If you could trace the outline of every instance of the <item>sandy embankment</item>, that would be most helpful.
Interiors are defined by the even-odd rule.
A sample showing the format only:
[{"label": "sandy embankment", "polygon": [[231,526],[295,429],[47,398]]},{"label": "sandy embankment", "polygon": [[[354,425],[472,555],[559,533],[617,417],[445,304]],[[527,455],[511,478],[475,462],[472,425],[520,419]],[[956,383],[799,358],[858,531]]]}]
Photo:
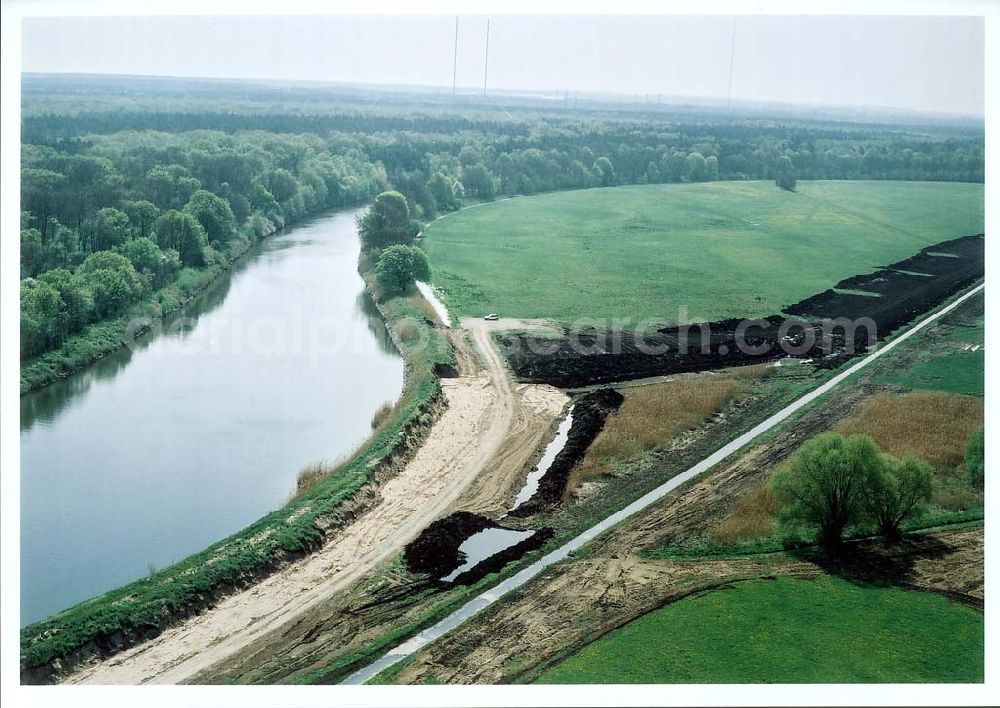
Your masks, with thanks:
[{"label": "sandy embankment", "polygon": [[513,494],[518,475],[565,406],[567,396],[549,386],[514,386],[490,342],[488,331],[484,328],[472,331],[485,371],[441,381],[448,406],[408,465],[378,490],[379,503],[333,536],[324,548],[245,590],[228,597],[209,610],[170,629],[155,638],[69,675],[67,683],[130,684],[183,682],[258,640],[269,641],[268,635],[304,615],[307,611],[391,559],[430,522],[445,514],[464,494],[474,508],[494,507]]}]

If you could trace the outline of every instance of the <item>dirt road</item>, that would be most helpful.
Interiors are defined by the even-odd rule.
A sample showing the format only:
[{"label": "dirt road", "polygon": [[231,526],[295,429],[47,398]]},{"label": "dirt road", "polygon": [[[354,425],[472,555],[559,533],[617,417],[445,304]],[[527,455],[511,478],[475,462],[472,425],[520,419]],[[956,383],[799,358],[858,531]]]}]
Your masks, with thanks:
[{"label": "dirt road", "polygon": [[553,425],[566,403],[565,395],[549,386],[514,386],[490,341],[489,327],[474,327],[471,333],[486,371],[470,371],[474,357],[465,352],[462,358],[467,375],[441,381],[448,406],[412,460],[396,476],[377,489],[378,503],[335,534],[322,549],[253,586],[222,600],[216,606],[146,642],[70,675],[67,683],[133,684],[185,682],[258,642],[280,641],[282,628],[295,623],[309,611],[391,561],[426,525],[443,515],[465,494],[483,509],[517,492],[508,488],[527,463],[543,433]]}]

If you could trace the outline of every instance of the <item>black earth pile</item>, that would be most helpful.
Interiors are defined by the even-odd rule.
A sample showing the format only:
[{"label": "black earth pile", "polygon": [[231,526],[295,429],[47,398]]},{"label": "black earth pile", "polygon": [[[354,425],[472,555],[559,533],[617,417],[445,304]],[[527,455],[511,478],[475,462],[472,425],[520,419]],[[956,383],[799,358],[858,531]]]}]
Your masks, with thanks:
[{"label": "black earth pile", "polygon": [[[501,345],[516,376],[525,382],[548,383],[565,389],[677,373],[699,371],[766,362],[787,356],[778,345],[779,331],[783,318],[771,317],[756,322],[744,331],[743,341],[756,348],[747,352],[736,344],[739,319],[666,328],[637,336],[632,332],[614,333],[594,330],[572,333],[559,340],[537,339],[526,333],[504,335]],[[755,350],[761,344],[763,352]]]},{"label": "black earth pile", "polygon": [[459,556],[459,547],[469,537],[487,528],[495,526],[494,522],[485,516],[465,511],[459,511],[434,522],[424,529],[418,537],[404,548],[404,558],[410,571],[416,573],[426,573],[436,577],[441,577],[450,573],[462,564],[462,560]]},{"label": "black earth pile", "polygon": [[564,446],[554,459],[548,470],[539,483],[539,487],[533,496],[510,513],[511,516],[523,518],[531,516],[542,510],[560,503],[564,493],[570,472],[584,455],[587,449],[603,427],[608,416],[620,407],[625,398],[619,392],[612,389],[601,389],[582,396],[575,400],[573,406],[573,420]]},{"label": "black earth pile", "polygon": [[980,234],[946,241],[927,248],[914,256],[868,274],[851,277],[838,283],[836,289],[867,292],[877,296],[838,293],[832,288],[786,308],[786,313],[814,320],[848,318],[854,320],[867,317],[876,322],[878,338],[882,338],[984,276],[985,268],[984,236]]},{"label": "black earth pile", "polygon": [[[835,289],[861,291],[872,295],[846,294],[830,289],[787,307],[784,314],[751,321],[734,319],[665,328],[652,332],[586,330],[570,333],[558,340],[535,337],[527,333],[505,334],[500,343],[514,373],[520,380],[572,388],[656,376],[764,363],[790,356],[813,359],[818,366],[835,366],[854,355],[864,353],[875,339],[882,339],[985,275],[984,238],[982,234],[948,240],[922,250],[918,254],[868,274],[850,277],[836,284]],[[870,327],[862,318],[869,318],[875,325]]]}]

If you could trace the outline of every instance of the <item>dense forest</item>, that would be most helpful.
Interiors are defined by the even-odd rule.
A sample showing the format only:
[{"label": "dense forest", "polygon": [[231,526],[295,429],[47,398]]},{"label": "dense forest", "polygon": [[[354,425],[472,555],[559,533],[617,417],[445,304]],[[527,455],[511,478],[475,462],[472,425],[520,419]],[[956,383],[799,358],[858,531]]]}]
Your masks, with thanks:
[{"label": "dense forest", "polygon": [[467,203],[520,194],[610,185],[719,180],[768,179],[794,186],[795,179],[856,179],[984,181],[984,139],[981,125],[916,122],[906,125],[757,111],[744,114],[665,106],[629,107],[596,102],[554,106],[541,100],[491,98],[478,100],[343,89],[141,79],[25,77],[22,126],[21,221],[21,354],[25,360],[55,349],[91,324],[121,316],[140,301],[166,311],[203,285],[205,272],[221,270],[263,236],[324,210],[368,203],[382,190],[394,189],[405,196],[413,226]]}]

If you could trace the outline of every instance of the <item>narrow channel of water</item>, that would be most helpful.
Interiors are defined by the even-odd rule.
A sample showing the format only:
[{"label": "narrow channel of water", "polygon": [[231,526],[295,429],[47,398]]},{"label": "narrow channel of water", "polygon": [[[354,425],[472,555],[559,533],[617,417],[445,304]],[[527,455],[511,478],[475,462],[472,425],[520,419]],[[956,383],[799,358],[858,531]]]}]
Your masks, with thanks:
[{"label": "narrow channel of water", "polygon": [[306,463],[345,455],[369,435],[371,415],[383,401],[395,401],[403,384],[403,361],[393,347],[356,271],[359,247],[353,212],[341,212],[267,239],[181,314],[170,319],[165,332],[142,337],[135,349],[115,352],[84,371],[21,399],[21,623],[27,624],[172,563],[223,538],[282,505],[295,488],[297,473]]},{"label": "narrow channel of water", "polygon": [[[441,579],[447,582],[452,582],[461,574],[474,568],[483,562],[532,536],[535,530],[516,530],[497,527],[491,527],[476,533],[465,540],[458,549],[465,558],[463,564]],[[566,444],[573,419],[573,409],[571,406],[566,416],[561,422],[553,439],[548,443],[535,469],[529,473],[525,483],[512,504],[511,510],[515,509],[528,500],[537,492],[541,480],[548,471],[553,461]]]},{"label": "narrow channel of water", "polygon": [[417,288],[422,295],[431,305],[441,322],[446,327],[451,327],[451,322],[450,315],[446,307],[439,299],[431,286],[427,282],[417,281],[416,284]]},{"label": "narrow channel of water", "polygon": [[540,460],[535,470],[529,472],[525,484],[520,491],[514,501],[511,510],[515,509],[527,501],[537,492],[540,482],[557,456],[562,450],[566,443],[573,419],[572,405],[565,418],[558,427],[556,434],[546,447]]}]

